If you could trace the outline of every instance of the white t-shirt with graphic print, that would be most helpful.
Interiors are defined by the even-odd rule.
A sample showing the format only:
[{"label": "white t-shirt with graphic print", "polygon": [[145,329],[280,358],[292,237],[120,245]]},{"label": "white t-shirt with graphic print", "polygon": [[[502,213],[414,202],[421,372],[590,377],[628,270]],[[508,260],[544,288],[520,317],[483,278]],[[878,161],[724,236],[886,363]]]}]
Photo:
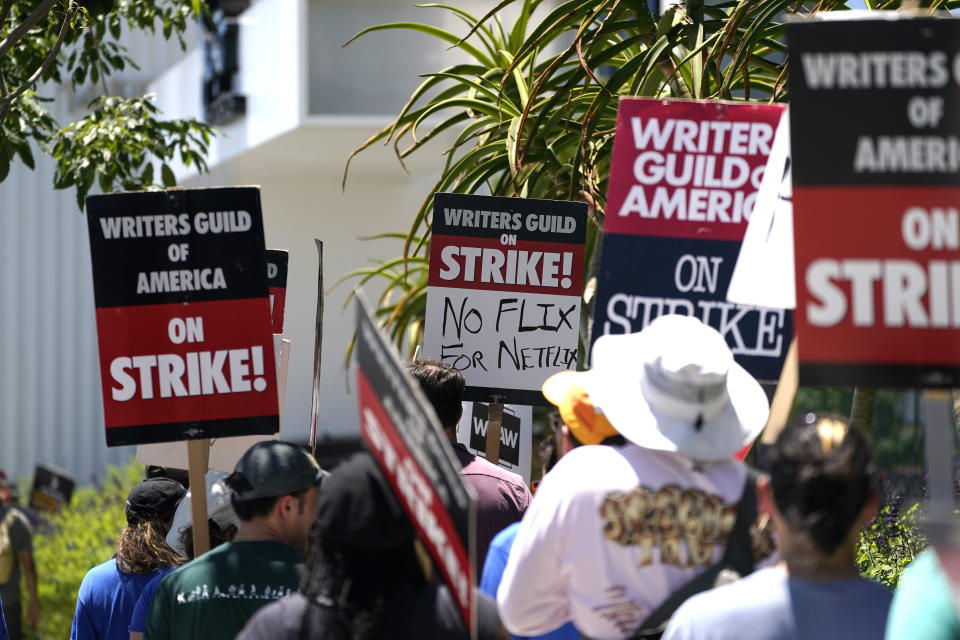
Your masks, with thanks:
[{"label": "white t-shirt with graphic print", "polygon": [[720,559],[736,518],[736,512],[746,477],[746,467],[735,460],[698,464],[676,453],[648,450],[630,443],[620,446],[581,446],[563,457],[542,482],[523,519],[496,597],[504,626],[514,634],[524,636],[541,634],[572,620],[583,635],[598,640],[620,640],[628,637],[669,594]]}]

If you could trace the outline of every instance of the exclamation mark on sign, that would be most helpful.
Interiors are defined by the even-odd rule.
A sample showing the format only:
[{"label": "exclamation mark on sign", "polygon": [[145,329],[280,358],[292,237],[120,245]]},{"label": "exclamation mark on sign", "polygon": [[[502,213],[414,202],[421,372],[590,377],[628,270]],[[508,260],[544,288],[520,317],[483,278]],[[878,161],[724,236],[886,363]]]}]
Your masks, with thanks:
[{"label": "exclamation mark on sign", "polygon": [[560,282],[560,283],[563,288],[568,289],[572,286],[572,281],[570,277],[572,270],[572,252],[563,252],[562,273],[563,277]]},{"label": "exclamation mark on sign", "polygon": [[[263,354],[263,346],[253,346],[251,349],[253,372],[255,376],[263,376],[264,371]],[[253,386],[256,391],[261,392],[265,390],[267,386],[267,381],[262,377],[256,377],[253,382]]]}]

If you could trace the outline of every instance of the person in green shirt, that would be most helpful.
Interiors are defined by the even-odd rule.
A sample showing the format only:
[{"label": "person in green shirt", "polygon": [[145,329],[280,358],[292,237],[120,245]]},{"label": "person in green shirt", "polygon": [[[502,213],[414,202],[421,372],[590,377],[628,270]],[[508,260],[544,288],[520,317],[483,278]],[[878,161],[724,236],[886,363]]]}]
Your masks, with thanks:
[{"label": "person in green shirt", "polygon": [[895,592],[888,617],[885,639],[890,640],[922,639],[927,640],[960,640],[960,624],[955,607],[952,587],[933,548],[928,548],[916,558],[903,575]]},{"label": "person in green shirt", "polygon": [[252,446],[238,462],[233,473],[225,479],[232,491],[231,502],[241,524],[234,540],[202,555],[172,572],[161,581],[148,613],[145,640],[232,640],[258,609],[276,599],[296,591],[303,571],[302,558],[313,521],[320,484],[326,474],[311,456],[292,444],[280,441],[265,441]]}]

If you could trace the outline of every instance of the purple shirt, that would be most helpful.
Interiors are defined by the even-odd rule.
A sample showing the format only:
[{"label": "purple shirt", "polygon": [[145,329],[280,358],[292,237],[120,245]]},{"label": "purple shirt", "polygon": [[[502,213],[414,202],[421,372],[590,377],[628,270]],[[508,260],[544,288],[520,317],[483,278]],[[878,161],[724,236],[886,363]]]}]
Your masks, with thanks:
[{"label": "purple shirt", "polygon": [[520,521],[532,498],[531,494],[521,476],[504,469],[470,453],[462,443],[454,443],[454,450],[462,467],[461,472],[466,482],[472,486],[477,495],[477,512],[476,523],[477,529],[475,566],[478,572],[482,566],[491,542],[495,535],[512,523]]}]

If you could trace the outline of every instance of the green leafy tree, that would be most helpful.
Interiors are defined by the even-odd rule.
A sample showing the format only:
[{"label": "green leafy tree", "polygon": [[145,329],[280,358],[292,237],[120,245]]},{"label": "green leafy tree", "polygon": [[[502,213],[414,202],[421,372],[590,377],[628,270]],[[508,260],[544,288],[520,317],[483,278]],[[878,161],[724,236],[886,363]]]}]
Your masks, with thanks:
[{"label": "green leafy tree", "polygon": [[[7,177],[12,163],[18,160],[33,170],[35,165],[34,148],[56,159],[54,188],[74,188],[79,206],[95,185],[105,192],[174,186],[175,179],[169,163],[178,158],[186,165],[206,171],[204,157],[214,130],[197,120],[163,120],[152,102],[152,96],[126,97],[111,95],[107,81],[111,75],[137,65],[120,41],[124,31],[144,31],[178,39],[182,48],[186,46],[182,36],[190,22],[203,14],[206,5],[200,0],[0,0],[0,183]],[[85,115],[73,123],[58,122],[49,99],[37,92],[42,83],[69,84],[76,90],[91,84],[102,93],[89,104]]]},{"label": "green leafy tree", "polygon": [[[400,160],[427,147],[445,155],[446,165],[405,232],[377,236],[402,241],[401,256],[347,275],[355,281],[383,280],[386,286],[376,312],[398,345],[412,350],[421,339],[425,306],[432,197],[438,191],[585,201],[590,205],[581,346],[588,343],[586,332],[592,313],[592,289],[598,265],[618,99],[623,96],[766,101],[785,101],[787,69],[782,23],[790,13],[848,9],[844,0],[795,1],[785,0],[690,0],[657,16],[650,13],[645,0],[501,0],[485,15],[475,16],[456,6],[431,4],[422,7],[449,12],[464,23],[464,30],[458,34],[420,23],[393,23],[370,27],[353,38],[385,30],[411,30],[459,49],[469,60],[427,73],[392,123],[365,142],[357,152],[379,142],[393,145]],[[928,0],[923,6],[935,8],[960,7],[958,0]],[[899,0],[868,0],[869,8],[898,8]],[[448,148],[429,143],[446,139],[443,134],[454,136]]]}]

